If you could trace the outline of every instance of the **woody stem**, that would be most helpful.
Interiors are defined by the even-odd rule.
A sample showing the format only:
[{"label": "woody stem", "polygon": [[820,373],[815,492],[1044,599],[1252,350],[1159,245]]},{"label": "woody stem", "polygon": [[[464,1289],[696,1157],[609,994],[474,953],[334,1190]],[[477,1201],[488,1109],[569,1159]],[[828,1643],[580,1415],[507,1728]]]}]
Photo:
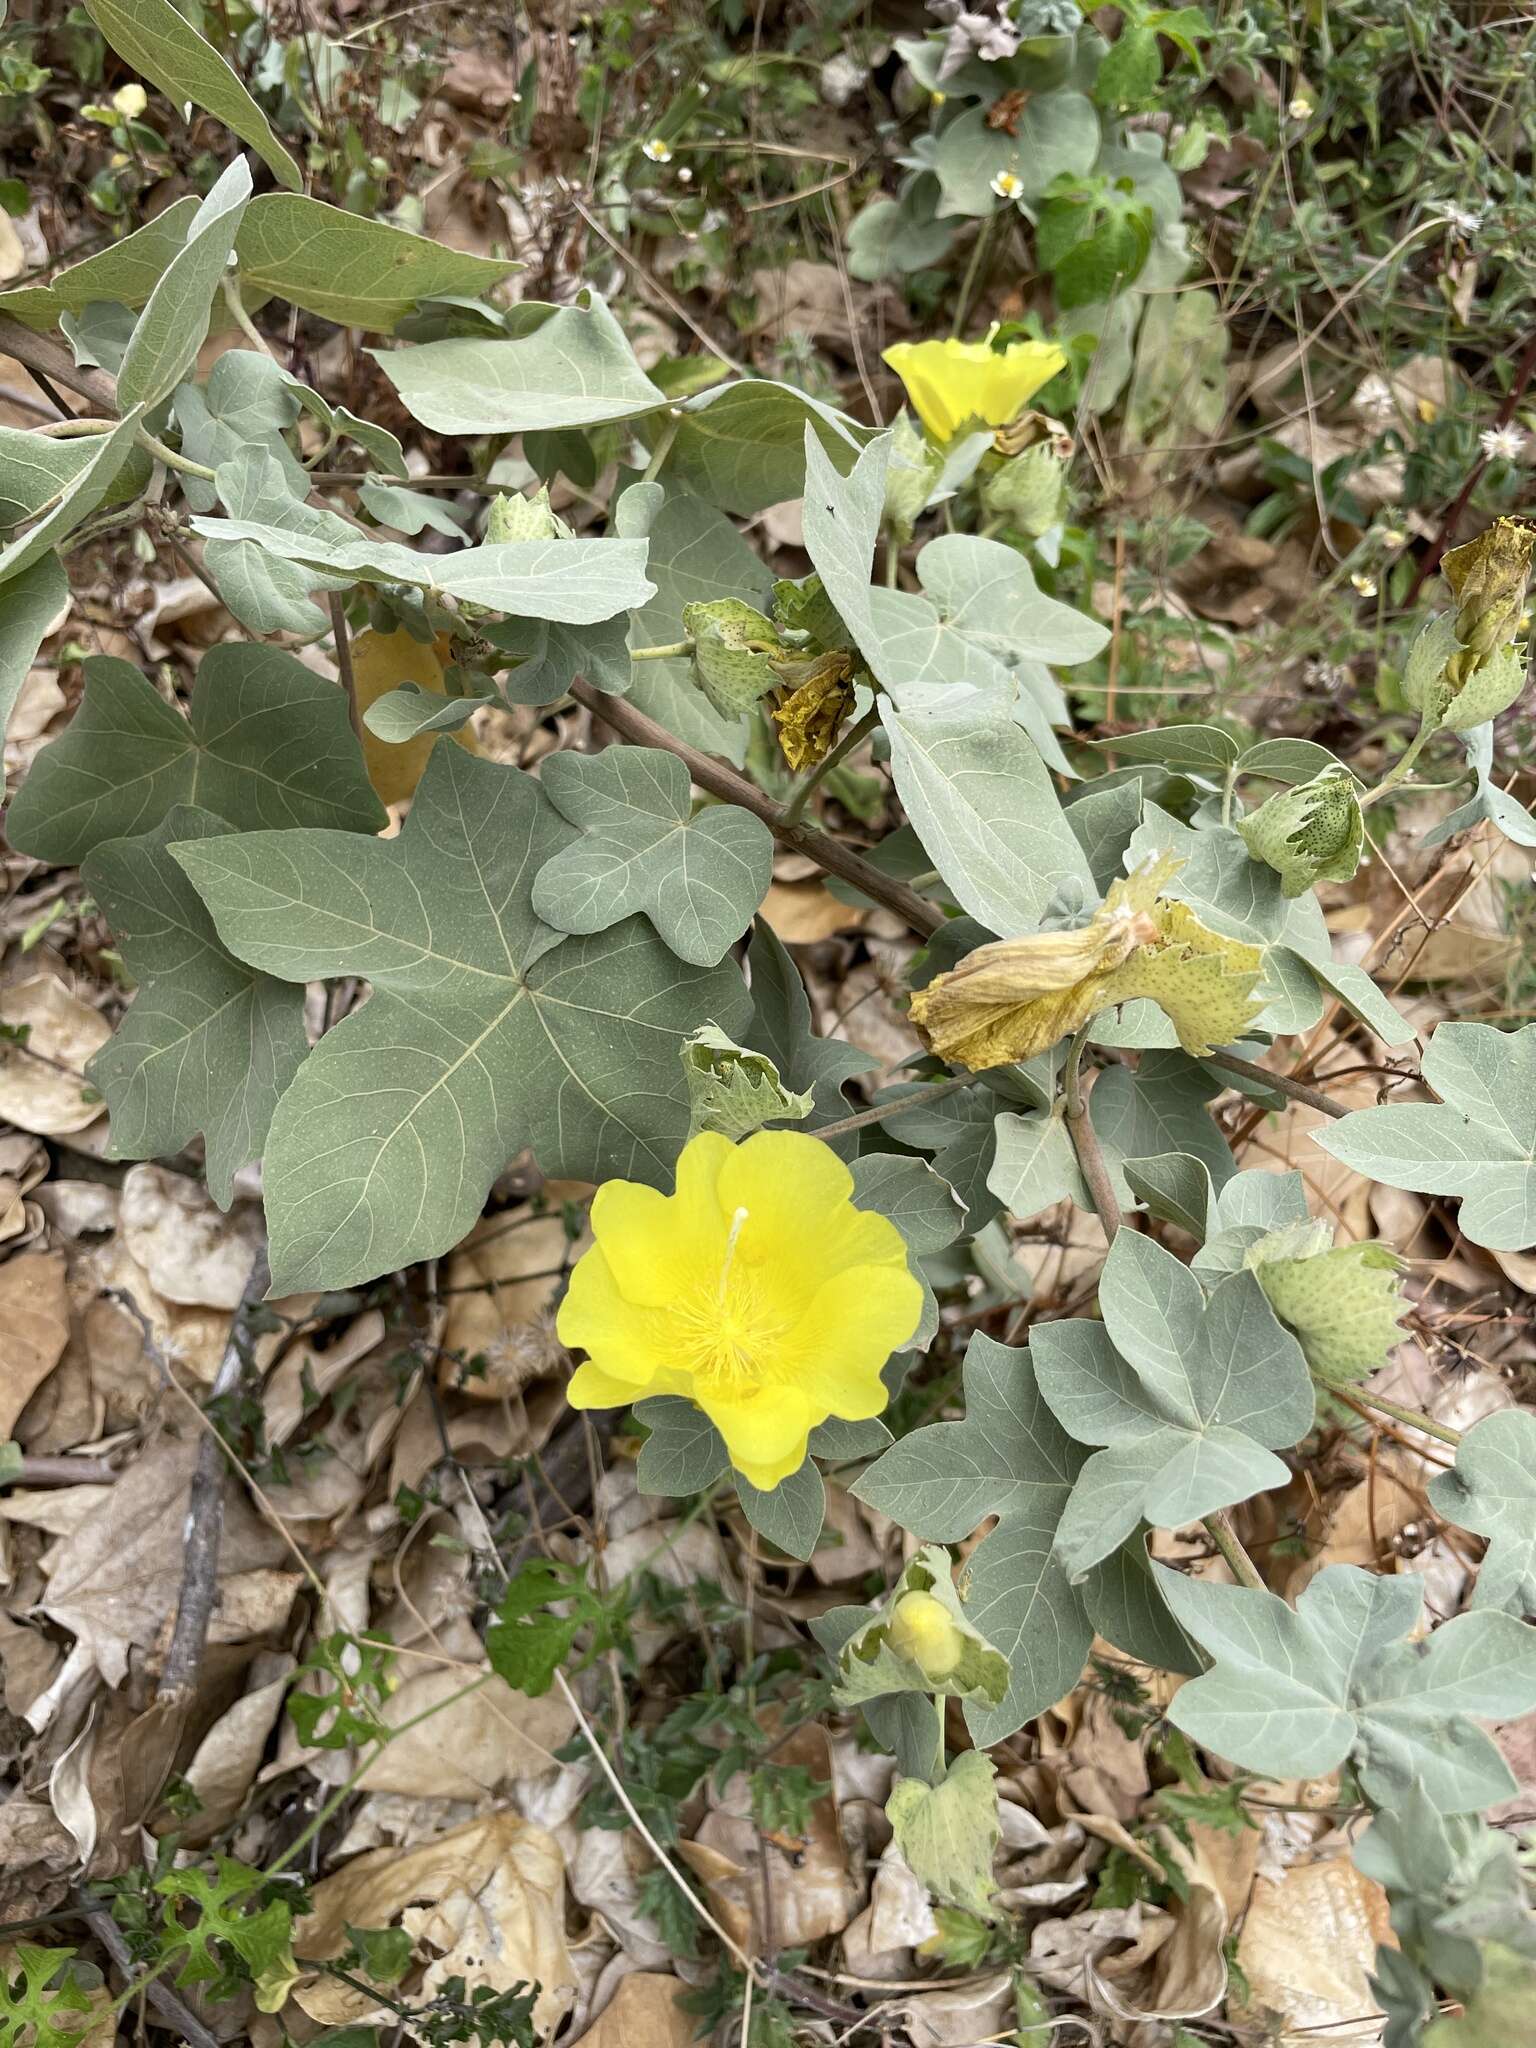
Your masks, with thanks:
[{"label": "woody stem", "polygon": [[1238,1583],[1253,1590],[1266,1591],[1265,1582],[1234,1531],[1228,1511],[1219,1510],[1203,1518],[1203,1524]]},{"label": "woody stem", "polygon": [[858,747],[879,722],[878,705],[871,705],[870,709],[846,731],[842,738],[812,770],[785,806],[784,817],[786,823],[793,824],[801,818],[813,793],[830,772]]},{"label": "woody stem", "polygon": [[1108,1244],[1112,1244],[1122,1222],[1118,1201],[1090,1118],[1082,1085],[1081,1064],[1092,1020],[1076,1032],[1069,1044],[1063,1071],[1063,1092],[1067,1132]]}]

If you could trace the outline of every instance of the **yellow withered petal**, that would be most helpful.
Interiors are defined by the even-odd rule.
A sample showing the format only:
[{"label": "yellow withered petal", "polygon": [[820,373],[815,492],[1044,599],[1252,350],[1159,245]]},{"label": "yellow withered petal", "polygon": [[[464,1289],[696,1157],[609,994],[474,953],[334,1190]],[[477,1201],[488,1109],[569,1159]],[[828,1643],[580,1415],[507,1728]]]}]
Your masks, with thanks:
[{"label": "yellow withered petal", "polygon": [[852,1175],[825,1143],[803,1132],[761,1131],[737,1145],[718,1133],[703,1132],[682,1148],[673,1195],[618,1180],[603,1185],[592,1206],[593,1247],[577,1262],[557,1325],[562,1342],[588,1354],[570,1382],[569,1399],[578,1408],[613,1407],[658,1393],[689,1398],[715,1424],[737,1471],[758,1488],[772,1488],[805,1462],[810,1432],[828,1418],[867,1419],[886,1405],[881,1367],[916,1331],[923,1290],[909,1268],[905,1241],[887,1217],[854,1207]]},{"label": "yellow withered petal", "polygon": [[1160,894],[1182,863],[1164,854],[1109,888],[1104,905],[1081,930],[998,941],[977,949],[912,997],[912,1021],[933,1052],[973,1071],[1027,1059],[1057,1043],[1104,1010],[1142,995],[1158,1003],[1173,1022],[1186,1049],[1203,1051],[1234,1038],[1258,1011],[1251,997],[1263,963],[1260,949],[1219,936],[1202,925],[1188,905]]}]

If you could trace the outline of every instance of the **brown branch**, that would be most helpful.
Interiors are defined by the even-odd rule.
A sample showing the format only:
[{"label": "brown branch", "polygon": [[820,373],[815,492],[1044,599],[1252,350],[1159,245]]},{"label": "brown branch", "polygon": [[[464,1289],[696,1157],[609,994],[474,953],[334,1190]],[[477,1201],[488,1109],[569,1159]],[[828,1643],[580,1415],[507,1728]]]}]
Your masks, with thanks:
[{"label": "brown branch", "polygon": [[[217,1436],[210,1430],[201,1437],[188,1496],[183,1576],[172,1635],[156,1689],[156,1704],[174,1706],[189,1703],[196,1691],[217,1592],[219,1559],[225,1516],[225,1476],[222,1447]],[[210,1391],[210,1400],[227,1394],[237,1386],[249,1362],[251,1312],[264,1297],[271,1280],[265,1249],[258,1252],[232,1323],[226,1347]]]},{"label": "brown branch", "polygon": [[1112,1245],[1122,1222],[1118,1201],[1089,1113],[1087,1100],[1082,1087],[1081,1060],[1090,1026],[1085,1024],[1074,1037],[1068,1049],[1063,1075],[1066,1128],[1079,1166],[1108,1244]]},{"label": "brown branch", "polygon": [[0,350],[30,370],[39,371],[52,382],[87,399],[90,412],[109,417],[117,416],[115,379],[99,369],[77,367],[69,350],[50,336],[36,334],[9,315],[0,314]]},{"label": "brown branch", "polygon": [[136,1994],[140,1987],[150,2003],[191,2048],[221,2048],[218,2040],[171,1988],[157,1977],[135,1978],[132,1956],[121,1931],[107,1909],[83,1899],[80,1910],[82,1917],[125,1977],[129,1991]]},{"label": "brown branch", "polygon": [[23,1456],[16,1471],[0,1481],[0,1486],[43,1487],[114,1483],[119,1475],[106,1459],[86,1456]]},{"label": "brown branch", "polygon": [[349,633],[346,617],[344,595],[337,590],[328,595],[328,606],[336,652],[339,679],[346,695],[351,726],[360,744],[363,740],[363,726],[359,709]]},{"label": "brown branch", "polygon": [[1292,1099],[1336,1119],[1353,1114],[1350,1106],[1305,1083],[1235,1055],[1213,1052],[1202,1056],[1207,1064],[1218,1067],[1263,1084]]},{"label": "brown branch", "polygon": [[852,849],[814,827],[788,818],[785,808],[723,762],[678,738],[626,699],[603,694],[581,678],[572,683],[571,695],[627,742],[668,750],[684,762],[695,782],[711,794],[747,810],[764,822],[781,845],[800,853],[892,911],[925,938],[946,922],[940,909],[905,884],[889,876]]}]

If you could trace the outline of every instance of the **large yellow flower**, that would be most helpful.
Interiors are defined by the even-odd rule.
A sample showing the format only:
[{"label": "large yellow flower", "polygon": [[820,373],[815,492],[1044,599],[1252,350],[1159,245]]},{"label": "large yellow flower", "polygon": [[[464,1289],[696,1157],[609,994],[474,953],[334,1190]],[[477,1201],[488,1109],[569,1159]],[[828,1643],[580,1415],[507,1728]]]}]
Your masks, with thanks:
[{"label": "large yellow flower", "polygon": [[852,1206],[853,1177],[825,1143],[802,1132],[764,1131],[737,1145],[717,1133],[700,1133],[682,1149],[673,1195],[616,1179],[600,1187],[592,1206],[593,1247],[577,1262],[557,1323],[561,1342],[588,1353],[569,1385],[575,1408],[615,1408],[653,1394],[692,1399],[721,1433],[735,1469],[760,1490],[774,1487],[804,1463],[810,1431],[832,1416],[855,1420],[876,1416],[887,1403],[880,1368],[917,1330],[923,1297],[900,1234],[887,1217]]},{"label": "large yellow flower", "polygon": [[999,352],[984,342],[967,343],[956,340],[930,340],[915,344],[902,343],[885,350],[882,359],[899,375],[912,405],[930,436],[938,443],[951,442],[964,428],[1002,428],[1010,425],[1039,390],[1066,365],[1065,353],[1055,345],[1031,340],[1015,342]]}]

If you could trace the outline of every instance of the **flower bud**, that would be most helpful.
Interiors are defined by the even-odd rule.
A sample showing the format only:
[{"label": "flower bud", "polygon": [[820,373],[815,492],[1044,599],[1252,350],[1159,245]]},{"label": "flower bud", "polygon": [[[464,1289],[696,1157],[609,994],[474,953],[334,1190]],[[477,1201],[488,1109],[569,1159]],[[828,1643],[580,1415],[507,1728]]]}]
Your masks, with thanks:
[{"label": "flower bud", "polygon": [[906,411],[899,413],[892,429],[891,457],[887,472],[883,522],[902,544],[911,540],[918,519],[927,506],[944,468],[943,452],[917,430]]},{"label": "flower bud", "polygon": [[543,486],[531,499],[517,493],[500,493],[492,500],[487,517],[484,539],[487,545],[511,542],[573,537],[571,528],[552,511],[547,486]]},{"label": "flower bud", "polygon": [[772,621],[741,599],[727,599],[687,604],[682,611],[682,627],[694,642],[693,656],[697,678],[707,698],[723,716],[736,716],[746,711],[780,681],[771,658],[783,651]]},{"label": "flower bud", "polygon": [[927,1678],[937,1683],[950,1676],[958,1667],[965,1650],[965,1636],[941,1601],[931,1593],[915,1591],[904,1594],[894,1606],[887,1633],[888,1648],[917,1666]]},{"label": "flower bud", "polygon": [[1458,686],[1499,651],[1512,645],[1524,606],[1536,529],[1503,517],[1476,539],[1445,554],[1441,567],[1457,599],[1456,634],[1461,651],[1449,666],[1449,679]]},{"label": "flower bud", "polygon": [[1042,441],[1004,462],[985,479],[980,495],[988,511],[1006,516],[1016,528],[1036,539],[1059,521],[1066,467],[1050,443]]},{"label": "flower bud", "polygon": [[1251,856],[1272,868],[1279,876],[1286,897],[1298,897],[1320,880],[1347,881],[1359,866],[1364,840],[1363,820],[1353,778],[1344,768],[1329,768],[1309,782],[1280,792],[1238,823],[1238,830]]}]

